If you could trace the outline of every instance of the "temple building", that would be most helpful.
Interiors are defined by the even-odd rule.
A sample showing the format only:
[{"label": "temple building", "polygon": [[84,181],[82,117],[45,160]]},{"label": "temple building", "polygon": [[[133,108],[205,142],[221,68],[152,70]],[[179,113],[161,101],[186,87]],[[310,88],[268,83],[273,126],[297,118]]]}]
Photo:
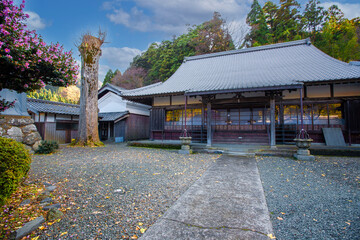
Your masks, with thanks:
[{"label": "temple building", "polygon": [[177,71],[166,82],[124,92],[121,97],[134,101],[152,106],[150,117],[150,129],[151,139],[179,139],[185,128],[193,141],[202,142],[207,144],[220,143],[257,144],[271,145],[292,143],[298,132],[303,128],[315,142],[325,143],[323,128],[329,128],[340,129],[346,143],[350,144],[360,144],[360,62],[352,62],[348,63],[337,60],[324,53],[311,44],[309,39],[230,51],[187,57]]}]

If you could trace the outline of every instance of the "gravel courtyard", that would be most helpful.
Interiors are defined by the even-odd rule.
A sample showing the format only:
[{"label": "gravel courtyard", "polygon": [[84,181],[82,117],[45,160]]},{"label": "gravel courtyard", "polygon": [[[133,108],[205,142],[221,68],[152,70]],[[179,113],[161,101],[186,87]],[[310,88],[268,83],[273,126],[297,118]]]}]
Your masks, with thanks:
[{"label": "gravel courtyard", "polygon": [[360,158],[336,157],[329,157],[317,156],[315,162],[295,161],[294,159],[278,157],[257,157],[258,165],[275,234],[278,239],[349,239],[353,240],[360,239]]},{"label": "gravel courtyard", "polygon": [[[102,148],[63,148],[53,155],[34,155],[29,177],[31,181],[47,182],[57,186],[54,195],[55,203],[62,203],[62,210],[66,210],[65,216],[60,222],[45,224],[39,239],[136,239],[158,219],[205,171],[220,155],[211,154],[178,155],[175,151],[128,147],[124,144],[110,144]],[[317,156],[315,162],[298,161],[283,157],[256,157],[257,162],[275,235],[279,239],[360,239],[360,158],[340,157],[327,157]]]},{"label": "gravel courtyard", "polygon": [[30,180],[50,183],[56,185],[55,202],[60,202],[66,211],[65,216],[60,222],[46,226],[39,239],[71,239],[118,239],[127,238],[134,239],[142,235],[142,232],[155,222],[157,218],[163,214],[191,184],[199,178],[202,174],[219,156],[204,154],[180,155],[173,151],[128,147],[123,144],[110,144],[105,147],[99,148],[63,148],[58,152],[52,155],[34,155],[30,173]]}]

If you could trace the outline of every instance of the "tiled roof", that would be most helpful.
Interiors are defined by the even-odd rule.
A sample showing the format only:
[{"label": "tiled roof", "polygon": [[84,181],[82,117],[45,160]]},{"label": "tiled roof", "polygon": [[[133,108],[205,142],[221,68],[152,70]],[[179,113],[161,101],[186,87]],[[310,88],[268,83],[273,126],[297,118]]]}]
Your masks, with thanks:
[{"label": "tiled roof", "polygon": [[109,91],[109,90],[114,92],[115,93],[119,95],[122,95],[120,94],[124,91],[128,91],[124,88],[122,88],[118,86],[108,83],[109,84],[107,84],[99,89],[98,93],[99,95],[103,92],[107,90]]},{"label": "tiled roof", "polygon": [[147,91],[155,87],[163,85],[162,84],[162,82],[158,82],[156,83],[142,87],[134,89],[128,90],[123,91],[121,95],[124,96],[136,95],[138,93],[142,93],[143,91]]},{"label": "tiled roof", "polygon": [[116,121],[116,120],[125,116],[130,112],[126,111],[124,112],[115,112],[103,113],[99,113],[99,119],[100,117],[99,121]]},{"label": "tiled roof", "polygon": [[184,62],[174,74],[165,82],[148,88],[125,91],[121,94],[126,97],[147,96],[173,94],[199,94],[207,92],[246,91],[253,91],[257,89],[276,88],[296,88],[307,82],[311,82],[354,79],[360,79],[360,67],[354,64],[350,64],[334,59],[313,46],[308,39],[296,41],[223,52],[196,56],[185,58]]},{"label": "tiled roof", "polygon": [[80,106],[75,104],[69,104],[60,102],[56,102],[45,100],[35,99],[31,98],[27,98],[27,100],[28,110],[29,110],[36,113],[42,112],[49,113],[62,114],[75,115],[79,115],[80,113]]}]

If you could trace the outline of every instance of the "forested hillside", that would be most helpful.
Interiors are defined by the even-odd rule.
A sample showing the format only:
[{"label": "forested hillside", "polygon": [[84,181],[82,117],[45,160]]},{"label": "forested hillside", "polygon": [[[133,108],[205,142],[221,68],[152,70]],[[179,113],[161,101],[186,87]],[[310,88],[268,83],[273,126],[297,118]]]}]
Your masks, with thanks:
[{"label": "forested hillside", "polygon": [[60,102],[75,104],[79,104],[80,96],[80,89],[78,86],[74,85],[66,88],[62,87],[59,87],[47,86],[44,88],[27,93],[27,97],[46,100]]},{"label": "forested hillside", "polygon": [[222,19],[220,14],[215,12],[212,19],[198,26],[195,25],[189,28],[187,33],[169,40],[163,41],[160,43],[153,43],[143,54],[136,56],[128,69],[123,74],[119,73],[113,78],[111,82],[116,85],[129,89],[139,87],[168,79],[178,68],[181,64],[186,56],[190,56],[208,53],[231,50],[235,49],[235,47],[228,28],[224,19]]},{"label": "forested hillside", "polygon": [[[246,19],[246,22],[250,28],[249,32],[241,42],[236,44],[241,48],[250,47],[302,39],[310,37],[313,44],[321,50],[333,57],[346,62],[353,60],[360,60],[360,18],[349,19],[345,18],[343,12],[335,4],[328,9],[324,9],[317,0],[310,0],[301,13],[301,5],[295,0],[280,0],[279,4],[269,1],[261,6],[258,1],[254,0]],[[189,27],[187,33],[169,40],[151,44],[147,50],[134,58],[129,68],[122,74],[118,71],[109,75],[112,83],[119,86],[129,89],[135,88],[166,80],[176,71],[183,61],[183,57],[236,49],[228,26],[219,13],[215,12],[212,19],[197,26]]]},{"label": "forested hillside", "polygon": [[302,39],[309,37],[314,45],[326,53],[333,57],[346,62],[360,59],[360,17],[349,20],[345,18],[343,13],[335,4],[328,9],[319,6],[320,2],[316,0],[310,0],[305,7],[303,13],[300,13],[300,4],[294,0],[280,0],[280,5],[277,5],[270,1],[266,2],[262,8],[257,0],[254,0],[246,20],[251,29],[249,34],[245,37],[245,45],[249,47],[275,43],[284,42]]}]

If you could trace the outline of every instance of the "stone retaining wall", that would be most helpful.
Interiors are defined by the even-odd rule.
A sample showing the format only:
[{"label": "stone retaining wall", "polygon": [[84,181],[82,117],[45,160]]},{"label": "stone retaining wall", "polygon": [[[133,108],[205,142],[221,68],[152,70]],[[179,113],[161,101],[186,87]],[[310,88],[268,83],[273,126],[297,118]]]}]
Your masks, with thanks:
[{"label": "stone retaining wall", "polygon": [[0,115],[0,137],[10,138],[23,143],[30,152],[35,151],[38,147],[42,139],[38,132],[33,120],[29,117],[25,116],[5,115]]}]

